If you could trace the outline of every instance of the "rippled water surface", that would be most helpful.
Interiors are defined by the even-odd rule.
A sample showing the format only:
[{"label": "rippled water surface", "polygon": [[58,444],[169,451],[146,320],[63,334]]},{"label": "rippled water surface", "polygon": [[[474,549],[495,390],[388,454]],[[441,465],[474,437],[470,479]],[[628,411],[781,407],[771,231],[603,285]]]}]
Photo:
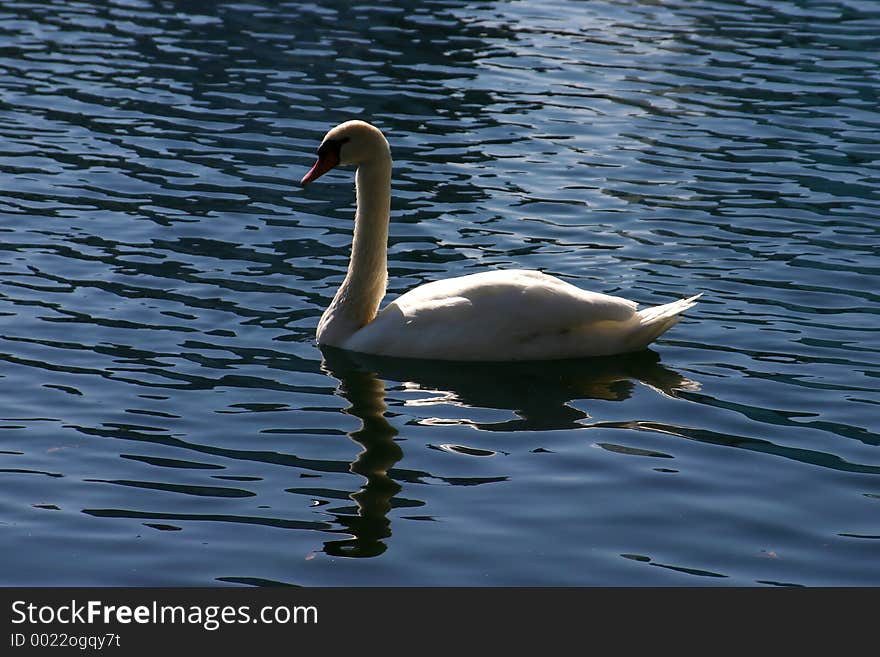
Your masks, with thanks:
[{"label": "rippled water surface", "polygon": [[[871,0],[395,2],[349,6],[346,2],[59,1],[3,2],[0,15],[0,540],[4,585],[880,585],[880,440],[878,436],[878,218],[880,214],[880,4]],[[703,291],[701,303],[648,351],[622,358],[518,365],[452,365],[357,357],[314,346],[316,323],[344,275],[352,233],[353,172],[339,169],[305,190],[297,186],[327,128],[358,116],[385,130],[395,158],[389,296],[423,282],[493,268],[528,267],[651,306]]]}]

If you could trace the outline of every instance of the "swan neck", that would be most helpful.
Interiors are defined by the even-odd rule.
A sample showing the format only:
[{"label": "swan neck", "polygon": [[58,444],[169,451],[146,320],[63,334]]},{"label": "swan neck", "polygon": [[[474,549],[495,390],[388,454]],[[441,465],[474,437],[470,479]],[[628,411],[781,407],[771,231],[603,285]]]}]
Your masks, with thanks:
[{"label": "swan neck", "polygon": [[384,295],[387,273],[387,245],[390,214],[390,188],[391,164],[390,159],[386,162],[382,161],[366,163],[359,167],[356,174],[356,186],[357,206],[352,247],[352,254],[347,277],[353,283],[372,283],[381,279],[382,294],[376,301],[376,306]]},{"label": "swan neck", "polygon": [[387,281],[387,246],[390,215],[390,194],[391,160],[388,155],[360,164],[356,174],[356,186],[357,208],[355,218],[351,257],[346,276],[331,304],[325,312],[318,329],[318,343],[340,346],[348,336],[372,321],[385,294]]}]

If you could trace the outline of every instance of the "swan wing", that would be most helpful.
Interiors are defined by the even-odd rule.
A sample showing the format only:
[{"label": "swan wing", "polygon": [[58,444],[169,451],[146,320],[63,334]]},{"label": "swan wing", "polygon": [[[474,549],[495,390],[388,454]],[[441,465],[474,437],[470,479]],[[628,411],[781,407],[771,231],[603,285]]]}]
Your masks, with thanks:
[{"label": "swan wing", "polygon": [[[352,335],[342,347],[368,353],[451,360],[501,360],[567,357],[584,353],[584,339],[615,333],[608,329],[636,322],[636,304],[626,299],[587,291],[538,271],[502,270],[481,273],[424,284],[402,295],[383,309],[372,322]],[[592,349],[601,354],[605,349],[601,343]]]}]

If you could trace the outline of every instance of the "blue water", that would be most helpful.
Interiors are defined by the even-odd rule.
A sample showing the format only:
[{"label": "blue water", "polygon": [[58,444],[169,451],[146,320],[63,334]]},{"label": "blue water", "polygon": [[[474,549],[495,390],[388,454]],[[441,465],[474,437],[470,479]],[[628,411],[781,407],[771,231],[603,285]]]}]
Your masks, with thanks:
[{"label": "blue water", "polygon": [[[4,585],[880,585],[880,488],[878,282],[880,271],[880,4],[872,0],[621,1],[319,3],[63,0],[2,3],[0,20],[0,581]],[[494,268],[533,267],[587,288],[655,305],[702,291],[701,303],[647,352],[622,358],[555,363],[457,366],[351,357],[314,346],[316,323],[344,275],[352,231],[352,171],[336,170],[305,190],[296,186],[326,129],[357,116],[385,130],[394,156],[389,297],[427,281]]]}]

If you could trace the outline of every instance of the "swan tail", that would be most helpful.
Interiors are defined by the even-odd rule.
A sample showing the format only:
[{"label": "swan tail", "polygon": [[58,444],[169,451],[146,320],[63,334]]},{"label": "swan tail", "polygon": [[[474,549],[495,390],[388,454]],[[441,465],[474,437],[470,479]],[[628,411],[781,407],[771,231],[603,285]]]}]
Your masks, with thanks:
[{"label": "swan tail", "polygon": [[629,337],[629,351],[637,350],[645,347],[678,322],[681,318],[681,314],[695,305],[702,293],[666,304],[645,309],[636,313],[638,323]]}]

